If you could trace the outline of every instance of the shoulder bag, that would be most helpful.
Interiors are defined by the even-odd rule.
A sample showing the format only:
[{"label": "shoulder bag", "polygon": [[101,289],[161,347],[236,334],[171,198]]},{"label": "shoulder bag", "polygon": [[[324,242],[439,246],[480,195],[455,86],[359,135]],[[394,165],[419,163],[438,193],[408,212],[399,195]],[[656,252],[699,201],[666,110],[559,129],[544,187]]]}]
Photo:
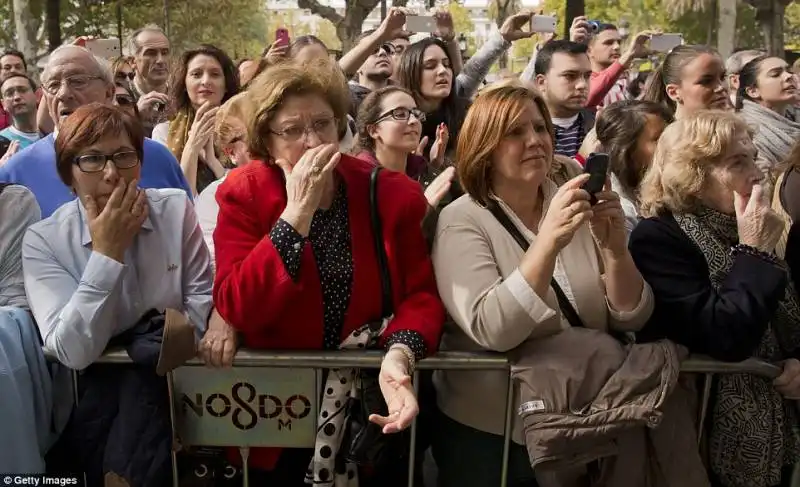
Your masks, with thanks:
[{"label": "shoulder bag", "polygon": [[[530,243],[513,223],[510,218],[496,202],[492,201],[488,206],[489,210],[498,221],[514,239],[524,252],[528,250]],[[553,277],[550,284],[556,295],[560,309],[571,326],[576,327],[584,327],[582,320],[554,277]]]},{"label": "shoulder bag", "polygon": [[[370,466],[377,470],[390,462],[395,462],[407,455],[407,439],[404,432],[388,435],[383,434],[381,427],[369,421],[370,414],[388,415],[388,409],[378,383],[378,369],[360,369],[358,375],[361,385],[357,392],[357,397],[352,398],[348,407],[348,423],[342,445],[342,450],[345,454],[345,459],[360,466]],[[380,273],[382,293],[381,319],[374,325],[380,327],[383,320],[390,317],[393,313],[392,283],[383,238],[382,226],[378,206],[378,176],[382,168],[378,166],[371,172],[369,194],[370,216],[376,254]]]}]

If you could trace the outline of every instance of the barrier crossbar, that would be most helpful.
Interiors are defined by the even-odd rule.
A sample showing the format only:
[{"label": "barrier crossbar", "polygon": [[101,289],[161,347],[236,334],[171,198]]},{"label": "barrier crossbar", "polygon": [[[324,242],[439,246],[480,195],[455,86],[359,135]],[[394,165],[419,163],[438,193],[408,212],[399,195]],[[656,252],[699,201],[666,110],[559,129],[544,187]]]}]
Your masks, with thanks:
[{"label": "barrier crossbar", "polygon": [[[297,447],[313,447],[319,411],[318,393],[322,386],[322,370],[346,368],[379,368],[383,357],[381,351],[269,351],[241,349],[236,354],[232,367],[224,369],[210,369],[197,357],[169,374],[168,378],[173,437],[190,446],[238,446],[243,462],[243,486],[249,487],[247,462],[250,448],[258,446]],[[703,356],[691,356],[682,362],[680,372],[702,374],[704,378],[698,425],[702,434],[714,374],[744,373],[775,379],[781,372],[781,367],[758,359],[750,359],[737,363],[719,362]],[[504,354],[488,352],[440,352],[418,362],[414,377],[414,387],[419,395],[419,370],[510,370],[509,362]],[[512,380],[509,372],[504,427],[503,465],[499,486],[506,487],[509,451],[514,409]],[[237,399],[237,389],[247,389],[249,399],[247,403],[253,422],[246,425],[220,422],[220,418],[230,417]],[[414,487],[417,423],[415,418],[410,428],[409,487]],[[132,362],[124,349],[114,349],[106,352],[96,363],[123,364]],[[172,453],[173,487],[179,487],[176,452]],[[276,420],[259,423],[260,419]],[[304,390],[306,394],[298,394],[297,390]],[[265,391],[271,394],[258,394]]]}]

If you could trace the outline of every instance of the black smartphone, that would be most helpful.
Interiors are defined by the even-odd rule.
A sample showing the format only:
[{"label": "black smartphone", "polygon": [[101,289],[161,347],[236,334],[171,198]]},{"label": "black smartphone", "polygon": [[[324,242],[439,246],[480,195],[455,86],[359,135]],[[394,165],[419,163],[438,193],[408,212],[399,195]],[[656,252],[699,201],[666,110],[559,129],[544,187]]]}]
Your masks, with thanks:
[{"label": "black smartphone", "polygon": [[11,140],[8,139],[4,137],[0,136],[0,157],[2,157],[7,151],[8,150],[11,143]]},{"label": "black smartphone", "polygon": [[597,202],[595,194],[602,191],[606,182],[609,163],[609,158],[608,154],[602,153],[591,153],[586,160],[584,168],[584,172],[590,175],[589,180],[581,187],[590,194],[590,203],[594,206]]}]

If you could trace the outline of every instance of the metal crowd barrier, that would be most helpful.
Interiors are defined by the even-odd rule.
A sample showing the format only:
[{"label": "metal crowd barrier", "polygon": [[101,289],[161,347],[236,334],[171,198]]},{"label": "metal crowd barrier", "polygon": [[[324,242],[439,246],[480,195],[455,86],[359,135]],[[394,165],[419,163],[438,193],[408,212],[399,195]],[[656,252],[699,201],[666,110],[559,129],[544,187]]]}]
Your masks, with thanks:
[{"label": "metal crowd barrier", "polygon": [[[322,385],[322,370],[332,368],[379,368],[383,353],[376,351],[265,351],[239,350],[230,369],[206,368],[201,360],[194,359],[168,375],[173,437],[177,439],[172,455],[173,487],[179,487],[176,453],[179,446],[223,446],[238,447],[243,461],[243,486],[249,487],[248,468],[249,449],[255,447],[314,448],[319,404],[319,391]],[[781,367],[752,358],[740,363],[725,363],[693,355],[682,363],[681,372],[702,374],[704,378],[698,430],[702,433],[714,374],[745,373],[771,378],[778,377]],[[490,353],[441,352],[419,362],[413,379],[418,393],[419,370],[509,370],[509,364],[504,354]],[[504,429],[503,466],[500,487],[506,487],[512,422],[514,410],[510,373]],[[417,425],[416,419],[410,427],[409,487],[414,487]],[[100,359],[98,363],[117,364],[131,363],[125,350],[111,350]]]}]

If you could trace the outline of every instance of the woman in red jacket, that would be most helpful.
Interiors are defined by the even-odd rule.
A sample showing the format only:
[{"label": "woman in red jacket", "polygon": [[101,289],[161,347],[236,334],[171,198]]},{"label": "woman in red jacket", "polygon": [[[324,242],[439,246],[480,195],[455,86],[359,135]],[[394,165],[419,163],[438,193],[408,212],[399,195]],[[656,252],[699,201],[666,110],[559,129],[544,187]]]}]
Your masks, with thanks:
[{"label": "woman in red jacket", "polygon": [[[437,349],[444,314],[420,225],[427,205],[419,185],[400,173],[380,171],[378,181],[378,208],[390,276],[393,317],[382,320],[382,280],[370,217],[370,176],[375,165],[337,152],[337,142],[345,124],[350,92],[340,71],[325,61],[310,65],[284,64],[273,67],[255,80],[248,91],[253,111],[249,123],[250,154],[259,161],[232,171],[216,193],[220,208],[215,234],[217,272],[214,290],[215,305],[226,321],[243,334],[245,347],[265,349],[328,349],[382,346],[386,351],[378,380],[389,410],[388,417],[373,416],[370,420],[382,426],[384,433],[399,432],[408,426],[419,411],[410,378],[416,361]],[[262,449],[251,452],[249,464],[257,469],[257,483],[282,486],[303,485],[305,470],[315,485],[333,485],[336,475],[356,475],[354,466],[334,472],[334,462],[341,438],[342,414],[347,402],[342,390],[331,395],[329,386],[341,383],[351,392],[352,371],[330,370],[325,388],[316,451]],[[322,439],[324,426],[336,433]],[[377,322],[374,332],[365,324]]]}]

